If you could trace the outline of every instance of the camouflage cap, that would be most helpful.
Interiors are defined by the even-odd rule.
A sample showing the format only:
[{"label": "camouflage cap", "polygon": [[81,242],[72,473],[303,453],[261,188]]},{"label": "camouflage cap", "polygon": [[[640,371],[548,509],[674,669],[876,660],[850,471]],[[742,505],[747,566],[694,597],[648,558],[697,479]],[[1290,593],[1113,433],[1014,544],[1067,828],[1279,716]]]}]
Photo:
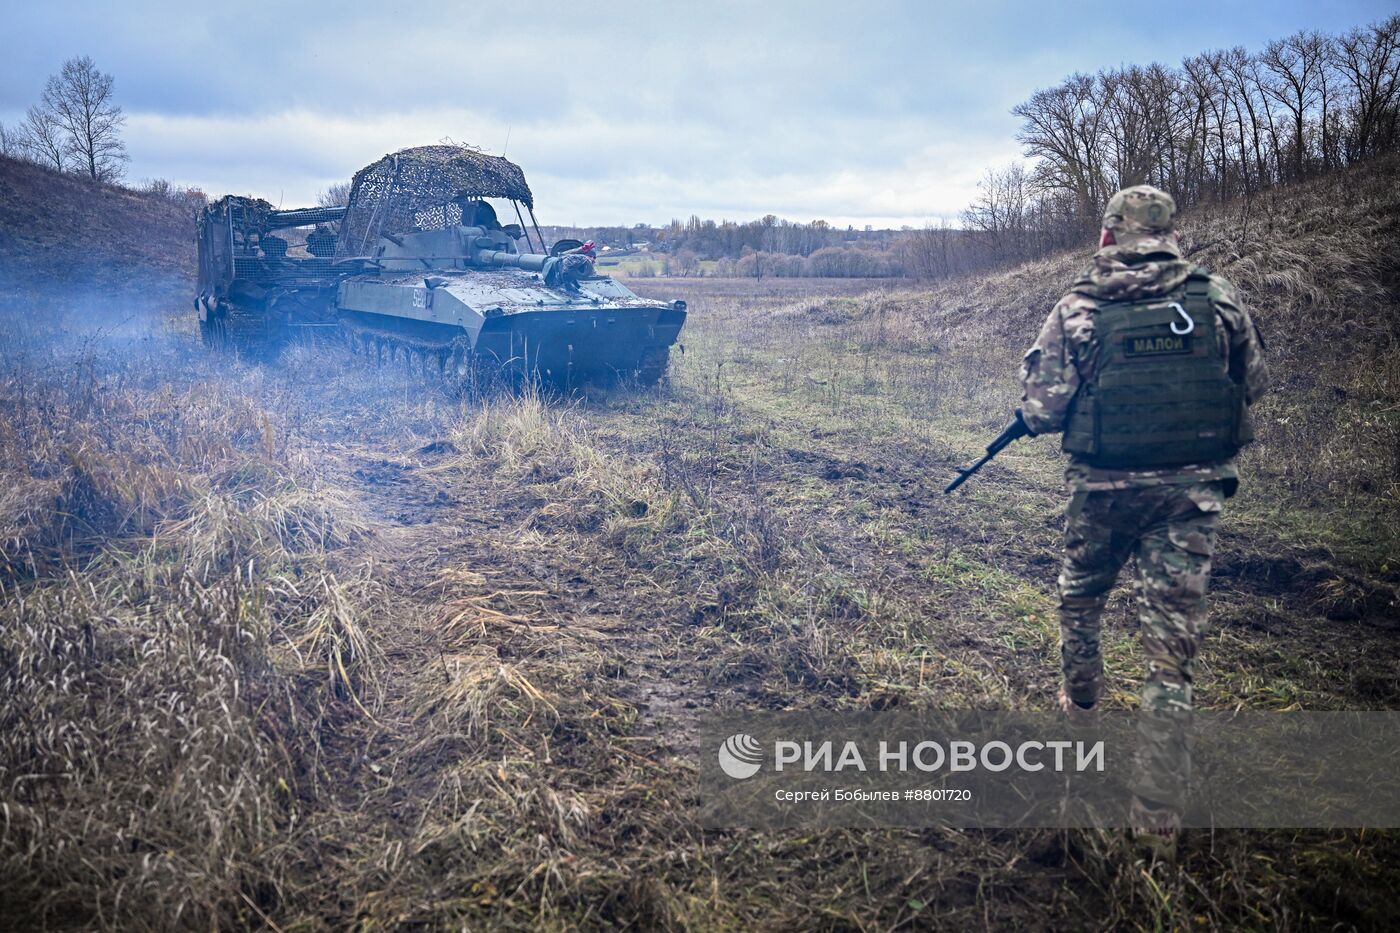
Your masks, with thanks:
[{"label": "camouflage cap", "polygon": [[1117,192],[1108,202],[1103,218],[1103,227],[1111,231],[1116,242],[1122,245],[1130,245],[1138,241],[1150,239],[1166,239],[1171,235],[1176,208],[1174,200],[1168,193],[1150,185],[1138,185]]}]

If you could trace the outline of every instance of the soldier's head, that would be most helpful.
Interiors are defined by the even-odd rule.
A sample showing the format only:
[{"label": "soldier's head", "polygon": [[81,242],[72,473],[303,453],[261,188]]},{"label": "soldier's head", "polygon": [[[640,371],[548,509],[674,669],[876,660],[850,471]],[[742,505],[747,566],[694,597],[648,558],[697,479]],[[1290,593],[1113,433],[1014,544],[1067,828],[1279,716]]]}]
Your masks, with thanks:
[{"label": "soldier's head", "polygon": [[1174,246],[1175,238],[1173,229],[1176,206],[1171,195],[1151,185],[1138,185],[1118,191],[1109,201],[1103,216],[1100,246],[1116,245],[1138,248],[1151,247],[1165,240]]},{"label": "soldier's head", "polygon": [[269,258],[285,258],[288,250],[288,241],[278,236],[272,235],[265,235],[260,242],[265,255]]}]

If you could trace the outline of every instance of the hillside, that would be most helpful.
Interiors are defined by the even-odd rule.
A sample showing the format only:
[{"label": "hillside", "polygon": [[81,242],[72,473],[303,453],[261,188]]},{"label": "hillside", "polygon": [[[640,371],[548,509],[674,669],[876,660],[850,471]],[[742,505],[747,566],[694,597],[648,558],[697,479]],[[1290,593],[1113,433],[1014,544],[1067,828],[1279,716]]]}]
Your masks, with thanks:
[{"label": "hillside", "polygon": [[[1391,156],[1304,183],[1271,189],[1251,199],[1187,212],[1178,223],[1186,256],[1233,280],[1279,348],[1292,352],[1300,328],[1312,339],[1320,327],[1330,339],[1316,347],[1329,359],[1386,349],[1375,342],[1377,337],[1400,338],[1400,159]],[[968,314],[1001,332],[1023,334],[1038,327],[1046,311],[1087,261],[1088,248],[1058,255],[970,281],[953,281],[928,293],[933,306],[960,322]]]},{"label": "hillside", "polygon": [[[1261,443],[1245,455],[1257,471],[1313,504],[1351,500],[1356,507],[1393,506],[1400,490],[1400,421],[1395,404],[1400,395],[1400,160],[1392,157],[1358,165],[1345,172],[1273,190],[1251,200],[1186,213],[1179,224],[1185,255],[1233,281],[1267,341],[1274,390],[1258,412]],[[893,288],[871,295],[786,303],[773,312],[781,317],[820,323],[842,322],[864,330],[880,328],[882,342],[896,341],[903,352],[975,360],[989,372],[1002,375],[997,389],[1007,410],[1014,404],[1014,372],[1052,305],[1086,265],[1092,245],[992,274],[943,282],[927,288]],[[659,292],[679,286],[674,280],[647,286]]]},{"label": "hillside", "polygon": [[171,297],[188,295],[196,268],[194,218],[189,206],[114,185],[96,184],[31,163],[0,157],[0,299],[32,296],[37,292],[53,298],[58,290],[75,287],[100,294]]}]

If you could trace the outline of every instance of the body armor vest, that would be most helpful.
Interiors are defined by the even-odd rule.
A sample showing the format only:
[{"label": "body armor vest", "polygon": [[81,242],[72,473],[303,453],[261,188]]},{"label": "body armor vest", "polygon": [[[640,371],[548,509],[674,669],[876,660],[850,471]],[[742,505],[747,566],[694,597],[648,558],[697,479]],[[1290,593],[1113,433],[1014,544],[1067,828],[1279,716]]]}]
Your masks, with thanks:
[{"label": "body armor vest", "polygon": [[1094,376],[1079,386],[1063,438],[1063,448],[1094,467],[1117,469],[1145,469],[1214,462],[1229,458],[1252,439],[1247,413],[1244,386],[1231,378],[1228,365],[1228,341],[1219,340],[1217,329],[1223,325],[1209,296],[1210,278],[1205,269],[1197,267],[1178,290],[1153,299],[1102,305],[1093,316],[1099,356]]}]

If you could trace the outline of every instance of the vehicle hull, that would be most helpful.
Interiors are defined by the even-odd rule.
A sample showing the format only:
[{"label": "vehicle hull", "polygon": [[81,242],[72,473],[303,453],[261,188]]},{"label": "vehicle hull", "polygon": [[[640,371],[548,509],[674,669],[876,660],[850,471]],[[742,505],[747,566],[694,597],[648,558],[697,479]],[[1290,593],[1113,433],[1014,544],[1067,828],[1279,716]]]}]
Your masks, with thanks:
[{"label": "vehicle hull", "polygon": [[515,270],[467,271],[444,275],[352,278],[341,284],[337,304],[343,323],[364,335],[407,343],[417,350],[446,354],[464,364],[490,365],[510,373],[534,375],[555,381],[589,378],[595,375],[634,375],[645,382],[655,382],[665,371],[670,347],[675,344],[687,316],[683,304],[664,304],[640,299],[610,279],[583,280],[571,289],[543,285],[537,275]]}]

